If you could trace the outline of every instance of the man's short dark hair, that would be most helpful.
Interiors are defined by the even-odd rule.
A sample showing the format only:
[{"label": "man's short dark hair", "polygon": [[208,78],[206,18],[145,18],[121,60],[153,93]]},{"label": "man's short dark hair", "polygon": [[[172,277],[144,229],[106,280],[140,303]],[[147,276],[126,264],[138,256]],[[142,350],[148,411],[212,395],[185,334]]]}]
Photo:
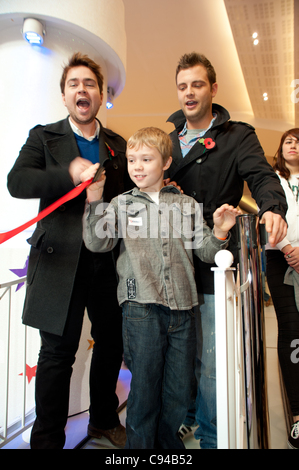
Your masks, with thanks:
[{"label": "man's short dark hair", "polygon": [[101,93],[103,92],[103,85],[104,79],[101,70],[100,66],[91,59],[86,55],[81,54],[80,52],[76,52],[69,60],[68,64],[64,67],[62,76],[60,82],[61,93],[64,94],[65,87],[66,77],[70,69],[74,67],[80,66],[84,66],[89,68],[96,76],[98,85]]},{"label": "man's short dark hair", "polygon": [[208,77],[211,87],[216,81],[216,73],[214,68],[209,60],[202,54],[197,53],[193,52],[188,54],[184,54],[180,59],[176,71],[176,81],[177,79],[178,73],[182,70],[188,69],[198,65],[204,66],[206,68]]}]

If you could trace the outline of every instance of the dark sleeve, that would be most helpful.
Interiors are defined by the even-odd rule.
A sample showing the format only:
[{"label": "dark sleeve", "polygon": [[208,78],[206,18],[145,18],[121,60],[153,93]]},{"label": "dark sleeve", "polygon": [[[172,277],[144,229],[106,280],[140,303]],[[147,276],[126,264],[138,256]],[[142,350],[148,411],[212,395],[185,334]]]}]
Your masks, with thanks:
[{"label": "dark sleeve", "polygon": [[7,178],[7,186],[10,193],[13,197],[24,199],[31,198],[54,198],[59,197],[71,190],[74,186],[69,174],[68,168],[62,168],[50,155],[46,155],[46,149],[42,138],[43,126],[37,126],[30,131],[27,141],[22,148],[16,161]]},{"label": "dark sleeve", "polygon": [[287,211],[287,204],[284,191],[276,174],[265,158],[263,150],[253,128],[246,126],[247,128],[238,143],[238,170],[240,175],[247,183],[252,195],[260,209],[260,216],[267,211],[271,211],[280,215],[284,218]]}]

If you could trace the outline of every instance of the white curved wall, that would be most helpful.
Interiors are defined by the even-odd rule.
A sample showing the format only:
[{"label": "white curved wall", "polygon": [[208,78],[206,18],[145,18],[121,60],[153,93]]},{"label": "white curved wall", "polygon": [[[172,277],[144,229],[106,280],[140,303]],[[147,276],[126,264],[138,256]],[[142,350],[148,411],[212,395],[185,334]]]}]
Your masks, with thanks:
[{"label": "white curved wall", "polygon": [[127,47],[124,23],[124,9],[123,0],[86,0],[83,2],[79,0],[52,0],[48,2],[36,0],[11,0],[8,2],[0,2],[0,28],[2,16],[2,21],[7,20],[7,24],[12,17],[14,22],[23,22],[23,18],[30,17],[40,19],[45,26],[46,34],[46,40],[49,33],[48,28],[54,25],[62,31],[68,32],[80,37],[85,44],[84,45],[90,44],[99,53],[106,65],[108,73],[108,80],[107,85],[115,87],[116,96],[120,94],[124,86],[125,80],[126,58],[126,47]]},{"label": "white curved wall", "polygon": [[[62,71],[62,64],[66,62],[71,54],[78,50],[99,61],[99,55],[92,46],[83,42],[80,38],[53,27],[48,28],[44,47],[32,46],[25,42],[21,35],[19,26],[0,31],[0,63],[4,65],[0,77],[2,120],[0,131],[1,146],[0,157],[1,170],[0,175],[0,230],[5,231],[20,225],[35,216],[38,206],[36,201],[24,201],[11,198],[6,188],[6,178],[24,143],[31,128],[38,124],[44,124],[57,121],[67,116],[67,111],[62,102],[59,84]],[[106,125],[106,107],[102,106],[98,116],[102,123]],[[107,74],[105,63],[100,61],[105,81],[107,81]],[[106,93],[106,86],[103,91]]]},{"label": "white curved wall", "polygon": [[[0,231],[6,231],[31,219],[36,214],[37,202],[14,200],[8,194],[6,187],[6,178],[28,134],[29,129],[38,124],[54,122],[65,117],[68,113],[62,103],[59,85],[63,65],[74,51],[81,51],[100,63],[105,80],[104,93],[104,103],[106,99],[107,85],[112,86],[118,95],[125,85],[126,39],[124,24],[124,8],[122,0],[67,0],[63,2],[56,0],[48,2],[29,0],[11,0],[7,2],[0,2],[0,59],[1,69],[0,78],[2,113],[0,132],[1,143],[0,162]],[[21,32],[24,18],[30,16],[41,20],[45,27],[46,33],[43,47],[31,46],[24,41]],[[106,125],[106,109],[103,105],[98,116],[102,123]],[[23,236],[19,235],[15,240],[6,242],[6,247],[21,240]]]}]

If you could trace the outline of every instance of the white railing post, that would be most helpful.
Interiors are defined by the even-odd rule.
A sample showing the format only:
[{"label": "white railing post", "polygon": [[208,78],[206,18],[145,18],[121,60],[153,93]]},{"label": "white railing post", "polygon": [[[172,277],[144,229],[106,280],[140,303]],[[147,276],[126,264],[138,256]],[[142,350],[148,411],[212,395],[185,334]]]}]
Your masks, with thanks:
[{"label": "white railing post", "polygon": [[[4,385],[4,397],[3,402],[0,407],[4,406],[3,421],[3,425],[1,424],[3,430],[0,435],[0,447],[10,440],[26,430],[32,423],[34,419],[28,419],[28,415],[26,418],[26,394],[27,390],[26,383],[26,373],[27,351],[27,326],[23,327],[24,334],[23,339],[24,339],[23,348],[23,365],[21,370],[23,370],[22,387],[22,393],[20,399],[20,403],[22,403],[21,418],[18,426],[14,425],[18,429],[13,431],[13,436],[7,434],[10,427],[8,422],[9,404],[9,390],[10,372],[11,340],[12,301],[12,287],[26,282],[26,277],[24,277],[14,281],[0,284],[0,289],[5,289],[3,293],[0,296],[0,302],[7,293],[8,297],[8,305],[6,335],[6,362],[5,366],[4,377],[1,377],[1,386]],[[1,315],[4,314],[2,310]]]},{"label": "white railing post", "polygon": [[[214,272],[215,296],[215,320],[216,342],[216,360],[217,412],[217,445],[218,449],[223,449],[236,448],[235,412],[235,383],[234,368],[229,367],[233,361],[235,367],[235,340],[234,317],[234,288],[231,284],[231,278],[227,277],[235,270],[230,267],[233,261],[233,257],[230,252],[223,250],[216,254],[215,261],[219,268],[211,268]],[[227,302],[230,302],[230,307]]]},{"label": "white railing post", "polygon": [[9,374],[10,352],[10,331],[11,309],[11,286],[6,290],[8,291],[9,301],[8,313],[7,324],[7,337],[6,360],[6,369],[5,380],[4,403],[5,409],[4,414],[4,424],[3,439],[6,439],[7,435],[8,412],[8,405],[9,383]]},{"label": "white railing post", "polygon": [[228,360],[227,353],[227,343],[226,330],[227,314],[226,307],[224,307],[226,300],[226,282],[225,271],[221,269],[215,269],[214,275],[216,296],[215,299],[215,327],[216,341],[215,345],[216,351],[216,364],[217,404],[217,449],[229,449],[229,441],[228,396],[227,365]]},{"label": "white railing post", "polygon": [[26,426],[25,425],[26,409],[26,373],[27,353],[27,327],[25,324],[24,329],[24,347],[23,366],[23,399],[22,418],[22,427]]}]

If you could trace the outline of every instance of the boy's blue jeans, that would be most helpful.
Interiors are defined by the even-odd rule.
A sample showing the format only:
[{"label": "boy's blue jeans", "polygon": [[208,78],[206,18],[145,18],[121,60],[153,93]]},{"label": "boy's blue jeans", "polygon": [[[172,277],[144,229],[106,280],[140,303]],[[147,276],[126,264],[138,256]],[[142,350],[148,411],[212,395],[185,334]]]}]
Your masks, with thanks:
[{"label": "boy's blue jeans", "polygon": [[[216,403],[216,366],[215,343],[215,295],[204,294],[204,302],[196,312],[197,353],[195,370],[198,386],[196,402],[196,409],[195,420],[199,426],[194,434],[195,438],[201,440],[200,445],[202,449],[217,449],[217,443]],[[190,405],[193,409],[194,402]],[[191,410],[189,414],[193,414]]]},{"label": "boy's blue jeans", "polygon": [[217,449],[217,443],[216,404],[216,367],[215,344],[215,299],[214,295],[204,294],[204,303],[195,309],[197,341],[196,368],[195,367],[196,382],[193,386],[193,396],[191,399],[188,412],[184,422],[185,426],[198,426],[193,436],[199,440],[201,449]]},{"label": "boy's blue jeans", "polygon": [[127,415],[126,426],[127,438],[126,449],[185,449],[184,445],[178,435],[178,431],[187,413],[191,394],[191,388],[194,372],[194,360],[196,347],[195,320],[193,311],[172,311],[168,308],[154,304],[140,304],[132,302],[126,302],[123,306],[123,333],[125,362],[132,374],[131,387],[127,404]]}]

